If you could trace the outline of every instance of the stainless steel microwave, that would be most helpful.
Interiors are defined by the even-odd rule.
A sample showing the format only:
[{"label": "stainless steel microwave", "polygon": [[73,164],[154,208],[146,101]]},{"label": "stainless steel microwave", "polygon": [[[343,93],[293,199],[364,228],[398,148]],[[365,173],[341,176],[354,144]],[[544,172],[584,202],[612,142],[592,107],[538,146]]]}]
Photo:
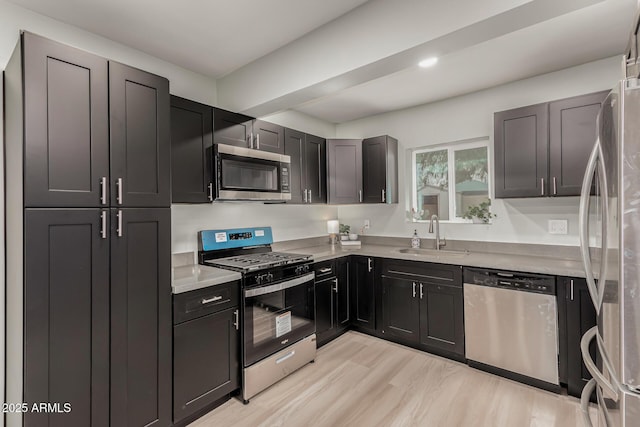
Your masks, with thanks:
[{"label": "stainless steel microwave", "polygon": [[281,201],[291,200],[290,185],[290,156],[230,145],[217,144],[214,149],[216,170],[216,199],[221,201],[232,200]]}]

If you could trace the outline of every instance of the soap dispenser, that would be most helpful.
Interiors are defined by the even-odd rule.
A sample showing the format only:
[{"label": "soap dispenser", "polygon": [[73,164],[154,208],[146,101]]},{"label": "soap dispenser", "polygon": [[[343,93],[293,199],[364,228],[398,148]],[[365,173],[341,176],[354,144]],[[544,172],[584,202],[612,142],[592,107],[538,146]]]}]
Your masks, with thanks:
[{"label": "soap dispenser", "polygon": [[420,248],[420,239],[417,234],[417,230],[414,230],[414,233],[412,238],[411,239],[411,246],[413,249],[417,249]]}]

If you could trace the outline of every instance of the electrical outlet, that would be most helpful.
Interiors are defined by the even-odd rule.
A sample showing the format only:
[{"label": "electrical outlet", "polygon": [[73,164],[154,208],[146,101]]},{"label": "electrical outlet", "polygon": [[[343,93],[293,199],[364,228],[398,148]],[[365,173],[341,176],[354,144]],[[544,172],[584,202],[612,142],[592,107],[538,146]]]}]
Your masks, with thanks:
[{"label": "electrical outlet", "polygon": [[549,234],[560,234],[564,235],[568,234],[568,221],[566,220],[548,220],[548,230]]},{"label": "electrical outlet", "polygon": [[366,219],[364,221],[364,229],[369,229],[370,227],[370,220]]}]

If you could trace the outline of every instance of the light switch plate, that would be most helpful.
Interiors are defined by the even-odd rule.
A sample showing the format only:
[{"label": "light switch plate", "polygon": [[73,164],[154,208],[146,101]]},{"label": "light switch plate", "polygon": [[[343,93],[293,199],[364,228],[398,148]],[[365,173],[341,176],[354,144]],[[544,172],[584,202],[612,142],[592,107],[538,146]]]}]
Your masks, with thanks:
[{"label": "light switch plate", "polygon": [[568,234],[568,221],[566,220],[548,220],[548,233],[551,234],[560,234],[564,235]]},{"label": "light switch plate", "polygon": [[364,229],[369,229],[370,227],[370,220],[366,219],[364,221]]}]

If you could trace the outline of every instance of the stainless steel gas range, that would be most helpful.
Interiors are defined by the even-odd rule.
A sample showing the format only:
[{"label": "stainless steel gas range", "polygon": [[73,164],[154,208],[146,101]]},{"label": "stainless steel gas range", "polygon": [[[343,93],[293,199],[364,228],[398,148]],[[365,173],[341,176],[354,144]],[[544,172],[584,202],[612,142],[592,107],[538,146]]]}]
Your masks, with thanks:
[{"label": "stainless steel gas range", "polygon": [[314,360],[316,356],[314,274],[311,265],[313,261],[311,255],[275,252],[271,250],[272,232],[270,227],[200,231],[198,235],[200,264],[237,271],[242,274],[241,300],[241,336],[243,365],[242,380],[242,398],[245,404],[254,396],[294,371]]}]

